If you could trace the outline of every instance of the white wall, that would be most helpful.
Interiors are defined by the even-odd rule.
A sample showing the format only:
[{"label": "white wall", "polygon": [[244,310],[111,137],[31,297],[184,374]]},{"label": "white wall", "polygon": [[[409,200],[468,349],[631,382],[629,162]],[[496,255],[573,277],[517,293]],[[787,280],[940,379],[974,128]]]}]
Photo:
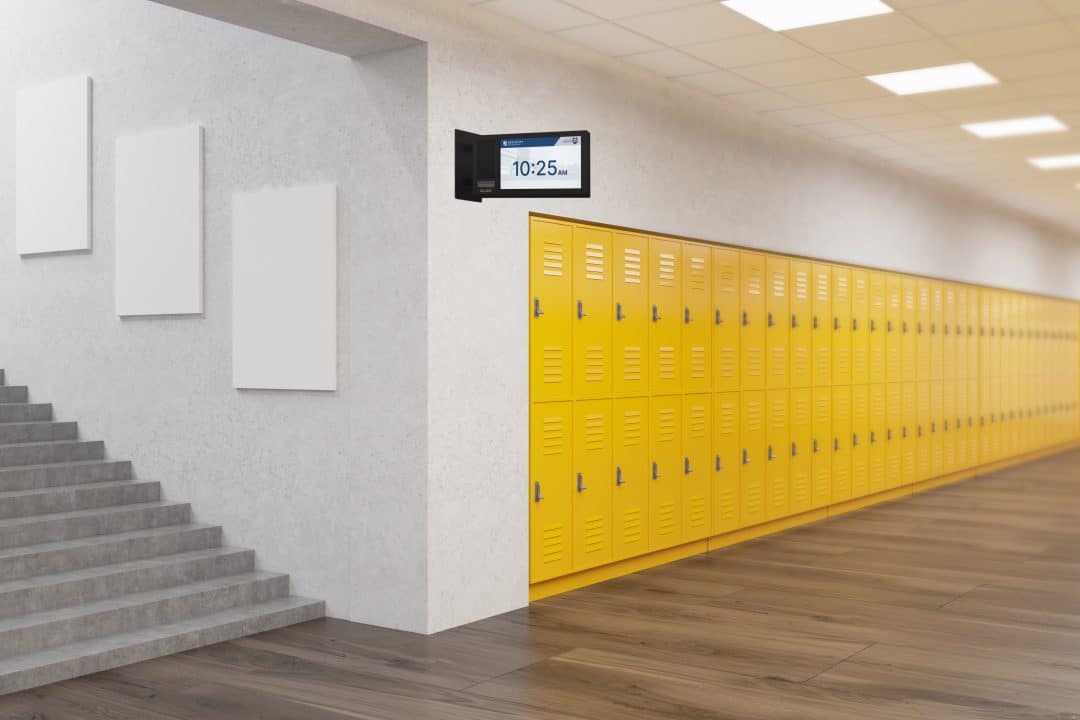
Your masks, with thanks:
[{"label": "white wall", "polygon": [[[84,437],[105,439],[111,457],[132,457],[139,477],[161,481],[168,497],[192,502],[196,521],[223,524],[227,543],[256,548],[260,566],[292,573],[295,593],[327,599],[331,615],[414,629],[426,628],[426,362],[426,56],[422,45],[356,61],[140,0],[5,0],[0,6],[0,324],[0,360],[10,383],[29,384],[35,401],[54,401],[61,419],[79,419]],[[330,181],[339,185],[339,387],[332,393],[236,391],[231,384],[230,209],[234,190]],[[119,134],[195,122],[205,127],[205,314],[197,317],[117,319],[114,309],[114,142]],[[78,73],[93,76],[93,251],[87,254],[18,258],[13,237],[13,99],[16,88]]]}]

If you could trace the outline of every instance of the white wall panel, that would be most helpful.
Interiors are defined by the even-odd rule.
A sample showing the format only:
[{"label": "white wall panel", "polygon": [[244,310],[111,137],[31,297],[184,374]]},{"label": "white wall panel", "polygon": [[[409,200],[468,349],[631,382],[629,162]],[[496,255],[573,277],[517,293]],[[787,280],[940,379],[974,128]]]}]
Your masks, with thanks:
[{"label": "white wall panel", "polygon": [[121,316],[148,315],[197,314],[203,312],[203,166],[202,127],[195,125],[122,136],[117,139],[115,165],[116,313]]},{"label": "white wall panel", "polygon": [[15,108],[15,224],[17,253],[24,254],[85,250],[90,249],[90,117],[90,77],[81,75],[21,89],[16,92]]},{"label": "white wall panel", "polygon": [[337,185],[326,184],[236,193],[233,205],[233,365],[234,387],[243,388],[310,390],[336,390],[337,338],[336,306],[337,286]]}]

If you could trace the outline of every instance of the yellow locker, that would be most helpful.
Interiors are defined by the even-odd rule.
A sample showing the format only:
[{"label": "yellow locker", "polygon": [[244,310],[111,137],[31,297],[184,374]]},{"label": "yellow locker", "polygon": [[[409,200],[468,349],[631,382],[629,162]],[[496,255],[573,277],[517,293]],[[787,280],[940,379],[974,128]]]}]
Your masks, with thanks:
[{"label": "yellow locker", "polygon": [[682,354],[683,362],[683,393],[702,393],[711,390],[712,353],[711,326],[713,319],[712,308],[711,247],[685,241],[682,248],[683,274],[682,296],[683,302]]},{"label": "yellow locker", "polygon": [[737,390],[740,384],[739,365],[740,312],[739,255],[738,251],[726,248],[713,248],[712,254],[713,266],[713,298],[714,304],[713,323],[714,389],[721,391]]},{"label": "yellow locker", "polygon": [[573,567],[575,571],[586,569],[609,562],[613,559],[612,537],[613,487],[613,439],[612,400],[589,400],[574,402],[573,452],[574,464],[573,509]]},{"label": "yellow locker", "polygon": [[957,375],[957,351],[958,345],[957,332],[957,320],[958,314],[956,285],[947,282],[942,284],[943,304],[940,332],[942,337],[942,370],[941,375],[943,379],[955,379]]},{"label": "yellow locker", "polygon": [[886,381],[890,383],[900,382],[903,378],[903,304],[902,281],[898,275],[886,275],[886,320],[885,324],[886,338]]},{"label": "yellow locker", "polygon": [[790,324],[789,340],[790,350],[790,387],[808,387],[812,385],[812,331],[811,262],[792,259],[789,263],[790,287]]},{"label": "yellow locker", "polygon": [[954,291],[956,298],[956,305],[954,327],[955,359],[955,370],[954,377],[959,379],[968,377],[968,342],[967,335],[969,294],[966,286],[954,285]]},{"label": "yellow locker", "polygon": [[916,383],[917,406],[916,413],[916,440],[915,444],[916,460],[916,471],[915,480],[920,481],[930,478],[932,473],[932,446],[930,429],[931,417],[932,382],[926,381]]},{"label": "yellow locker", "polygon": [[989,401],[991,409],[990,416],[990,458],[996,460],[1002,458],[1003,437],[1005,430],[1002,410],[1003,406],[1003,384],[1001,376],[992,376],[988,382],[989,388]]},{"label": "yellow locker", "polygon": [[990,387],[994,379],[986,378],[980,378],[979,383],[980,405],[980,421],[979,425],[980,447],[979,453],[980,461],[984,463],[996,460],[996,455],[994,449],[995,419],[996,415],[994,411],[994,397]]},{"label": "yellow locker", "polygon": [[766,519],[774,519],[787,516],[790,511],[789,484],[789,459],[790,425],[788,402],[788,390],[769,390],[766,395],[767,411],[766,450]]},{"label": "yellow locker", "polygon": [[741,356],[740,365],[741,383],[742,389],[763,389],[765,385],[765,342],[766,338],[765,315],[765,286],[766,264],[764,255],[750,252],[740,252],[741,322],[740,344]]},{"label": "yellow locker", "polygon": [[711,434],[711,414],[713,399],[710,394],[693,394],[683,396],[683,439],[682,518],[683,522],[682,541],[686,542],[709,537],[712,526],[711,511],[711,476],[710,467],[712,439]]},{"label": "yellow locker", "polygon": [[937,477],[942,475],[944,466],[943,413],[943,382],[936,380],[929,383],[930,389],[930,419],[929,426],[930,466],[929,477]]},{"label": "yellow locker", "polygon": [[852,375],[852,344],[851,321],[852,300],[851,281],[851,268],[834,265],[832,269],[833,351],[833,364],[832,385],[846,385],[851,383]]},{"label": "yellow locker", "polygon": [[813,263],[812,268],[812,350],[813,354],[812,369],[812,382],[814,386],[829,386],[832,381],[832,274],[830,265]]},{"label": "yellow locker", "polygon": [[654,394],[677,393],[681,391],[681,333],[683,324],[681,290],[681,242],[658,238],[650,238],[649,289],[651,302],[649,344],[650,392]]},{"label": "yellow locker", "polygon": [[930,370],[932,353],[930,338],[931,304],[931,294],[930,281],[918,277],[916,281],[917,303],[917,312],[915,325],[916,339],[916,374],[914,379],[918,381],[925,381],[931,378]]},{"label": "yellow locker", "polygon": [[868,450],[868,492],[872,494],[886,489],[886,450],[887,416],[886,385],[882,383],[877,383],[869,385],[869,417]]},{"label": "yellow locker", "polygon": [[649,469],[649,448],[647,435],[649,411],[649,400],[645,397],[615,399],[613,405],[615,427],[613,513],[614,518],[613,539],[613,557],[617,560],[644,554],[648,551],[648,503],[650,478]]},{"label": "yellow locker", "polygon": [[852,498],[851,465],[852,412],[851,386],[833,386],[832,391],[832,408],[833,412],[832,423],[833,438],[832,447],[832,470],[830,502],[835,503]]},{"label": "yellow locker", "polygon": [[869,385],[853,385],[851,389],[852,429],[850,440],[851,448],[850,458],[851,494],[853,498],[863,497],[869,493],[869,444],[870,410]]},{"label": "yellow locker", "polygon": [[981,301],[979,288],[967,286],[966,291],[968,312],[967,319],[966,336],[967,340],[965,353],[967,358],[967,378],[978,378],[980,374],[980,364],[981,360],[980,353]]},{"label": "yellow locker", "polygon": [[567,574],[572,570],[571,530],[572,516],[572,402],[556,402],[552,403],[535,403],[531,406],[530,421],[530,478],[528,491],[530,499],[530,582],[534,583]]},{"label": "yellow locker", "polygon": [[530,222],[530,293],[531,297],[530,318],[530,395],[533,402],[570,400],[572,391],[571,370],[573,319],[572,313],[573,295],[572,274],[573,230],[571,225],[532,218]]},{"label": "yellow locker", "polygon": [[770,388],[786,388],[789,384],[789,303],[788,298],[789,270],[787,258],[768,254],[766,258],[766,385]]},{"label": "yellow locker", "polygon": [[929,375],[931,379],[938,380],[943,379],[944,375],[944,307],[945,301],[943,283],[933,280],[930,284],[930,321],[929,328],[930,370]]},{"label": "yellow locker", "polygon": [[740,395],[741,407],[740,428],[741,452],[740,465],[740,523],[744,527],[760,524],[765,518],[765,470],[766,420],[765,395],[764,391],[743,391]]},{"label": "yellow locker", "polygon": [[574,225],[573,282],[575,302],[575,321],[573,331],[573,392],[575,399],[592,399],[610,397],[612,390],[612,300],[611,261],[612,239],[610,231]]},{"label": "yellow locker", "polygon": [[738,392],[725,392],[714,395],[713,434],[713,469],[715,480],[712,494],[714,499],[713,525],[715,534],[730,532],[740,527],[740,482],[741,448],[739,436],[740,406]]},{"label": "yellow locker", "polygon": [[811,509],[826,506],[830,502],[832,471],[832,419],[832,391],[830,387],[815,387],[812,393],[811,486]]},{"label": "yellow locker", "polygon": [[649,312],[649,287],[645,269],[649,254],[649,240],[646,236],[621,233],[615,233],[613,237],[613,255],[618,268],[613,277],[614,293],[614,321],[613,325],[614,353],[613,392],[617,396],[647,395],[649,383],[648,358]]},{"label": "yellow locker", "polygon": [[868,313],[869,321],[868,332],[869,364],[869,383],[882,383],[886,381],[886,350],[887,346],[886,319],[886,275],[880,272],[870,271],[869,276]]},{"label": "yellow locker", "polygon": [[959,430],[957,423],[957,382],[951,379],[943,381],[942,386],[941,422],[940,433],[942,452],[942,465],[939,472],[946,474],[956,472],[958,468],[957,448],[958,444]]},{"label": "yellow locker", "polygon": [[890,489],[898,487],[904,484],[904,447],[903,436],[904,420],[903,387],[902,383],[889,383],[885,385],[886,399],[885,461],[886,467],[886,488]]},{"label": "yellow locker", "polygon": [[851,335],[852,383],[857,385],[868,384],[870,375],[870,300],[869,275],[867,271],[858,269],[851,269]]},{"label": "yellow locker", "polygon": [[901,279],[902,287],[902,308],[901,331],[902,338],[901,353],[901,374],[903,381],[908,382],[914,381],[917,376],[917,341],[916,326],[917,320],[916,279],[905,276]]},{"label": "yellow locker", "polygon": [[812,391],[808,388],[796,388],[789,392],[789,405],[791,413],[789,487],[791,514],[798,514],[811,509],[813,505],[812,490],[812,459],[813,417]]},{"label": "yellow locker", "polygon": [[969,399],[968,380],[965,378],[954,381],[954,408],[951,419],[954,423],[950,426],[955,428],[954,442],[955,448],[955,455],[954,470],[958,471],[966,469],[974,464],[969,451],[969,438],[973,433],[973,429],[968,421],[969,415]]},{"label": "yellow locker", "polygon": [[901,444],[901,485],[913,484],[918,478],[917,440],[918,408],[915,383],[902,383],[902,402]]},{"label": "yellow locker", "polygon": [[680,396],[655,396],[650,399],[648,431],[650,454],[649,512],[648,523],[650,552],[656,550],[681,544],[681,477],[683,473],[681,446],[681,425],[682,405]]},{"label": "yellow locker", "polygon": [[982,410],[979,405],[979,380],[975,377],[967,379],[967,390],[966,423],[967,463],[969,468],[984,462],[980,454],[981,446],[981,433],[982,429],[978,420]]}]

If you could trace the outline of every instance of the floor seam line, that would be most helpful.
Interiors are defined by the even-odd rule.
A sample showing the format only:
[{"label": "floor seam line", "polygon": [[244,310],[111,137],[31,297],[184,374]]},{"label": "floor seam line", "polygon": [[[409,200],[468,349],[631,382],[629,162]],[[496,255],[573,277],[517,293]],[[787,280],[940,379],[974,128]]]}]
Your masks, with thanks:
[{"label": "floor seam line", "polygon": [[803,681],[799,684],[808,684],[822,675],[849,661],[878,644],[878,641],[873,641],[851,654]]}]

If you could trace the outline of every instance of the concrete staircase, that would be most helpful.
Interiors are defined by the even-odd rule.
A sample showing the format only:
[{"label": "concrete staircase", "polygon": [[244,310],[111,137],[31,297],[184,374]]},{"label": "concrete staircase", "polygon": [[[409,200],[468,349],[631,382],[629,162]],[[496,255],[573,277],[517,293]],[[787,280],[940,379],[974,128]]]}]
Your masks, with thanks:
[{"label": "concrete staircase", "polygon": [[52,405],[29,403],[27,387],[7,386],[0,369],[0,695],[322,617],[325,610],[323,602],[289,596],[289,576],[255,570],[254,551],[221,546],[222,528],[192,523],[188,504],[162,500],[159,483],[133,481],[131,462],[106,460],[103,442],[79,440],[76,423],[53,421]]}]

